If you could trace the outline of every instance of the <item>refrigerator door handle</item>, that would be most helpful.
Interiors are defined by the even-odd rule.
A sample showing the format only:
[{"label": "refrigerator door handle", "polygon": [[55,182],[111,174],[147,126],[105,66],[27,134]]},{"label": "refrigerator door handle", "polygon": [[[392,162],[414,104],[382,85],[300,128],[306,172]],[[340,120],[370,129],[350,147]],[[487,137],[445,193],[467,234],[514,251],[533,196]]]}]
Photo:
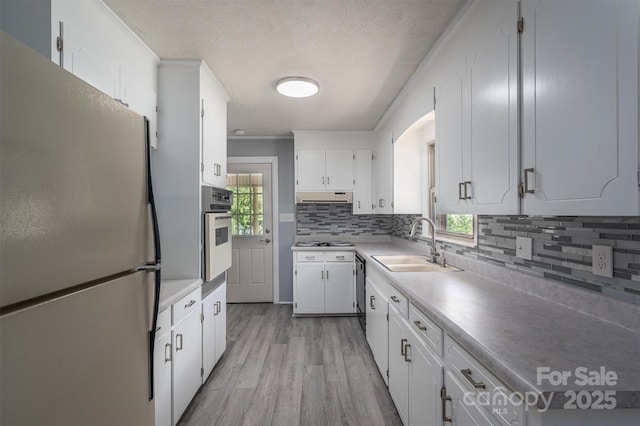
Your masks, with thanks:
[{"label": "refrigerator door handle", "polygon": [[150,136],[149,119],[144,116],[146,158],[147,180],[147,193],[150,210],[153,229],[154,253],[154,263],[142,266],[143,270],[150,272],[154,272],[155,277],[154,287],[152,316],[149,333],[149,352],[148,356],[149,372],[149,400],[153,400],[154,396],[154,356],[156,332],[161,284],[161,272],[160,268],[161,262],[160,237],[157,215],[153,191],[151,171],[151,151]]}]

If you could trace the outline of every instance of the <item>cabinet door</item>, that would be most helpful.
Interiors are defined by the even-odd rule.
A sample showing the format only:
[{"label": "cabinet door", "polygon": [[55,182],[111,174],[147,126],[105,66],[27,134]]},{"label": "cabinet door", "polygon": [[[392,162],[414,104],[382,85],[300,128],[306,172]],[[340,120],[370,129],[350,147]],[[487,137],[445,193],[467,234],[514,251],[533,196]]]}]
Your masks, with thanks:
[{"label": "cabinet door", "polygon": [[307,314],[324,312],[324,276],[325,272],[323,263],[295,263],[296,271],[294,293],[294,313]]},{"label": "cabinet door", "polygon": [[535,191],[524,196],[523,214],[581,215],[587,212],[591,215],[638,215],[638,9],[640,5],[637,1],[591,1],[587,2],[527,1],[521,3],[521,12],[524,19],[524,30],[522,34],[523,127],[522,132],[523,168],[534,169],[527,175],[529,188]]},{"label": "cabinet door", "polygon": [[355,267],[352,262],[346,263],[327,263],[325,266],[325,313],[353,313],[355,310],[355,274],[354,276]]},{"label": "cabinet door", "polygon": [[371,280],[366,278],[366,295],[367,299],[366,318],[366,338],[374,357],[376,363],[385,383],[388,384],[388,354],[389,350],[388,343],[388,322],[387,318],[388,308],[388,302]]},{"label": "cabinet door", "polygon": [[297,169],[296,188],[297,191],[324,191],[326,183],[325,168],[325,150],[319,149],[301,149],[297,151],[296,158]]},{"label": "cabinet door", "polygon": [[354,187],[354,151],[350,149],[328,149],[326,152],[326,189],[332,191],[352,191]]},{"label": "cabinet door", "polygon": [[211,292],[202,302],[202,353],[203,383],[214,368],[216,361],[216,342],[217,338],[216,334],[217,308],[215,294]]},{"label": "cabinet door", "polygon": [[172,426],[171,393],[171,378],[172,354],[171,333],[169,332],[155,340],[154,357],[154,389],[155,411],[155,426]]},{"label": "cabinet door", "polygon": [[227,315],[226,294],[226,281],[215,291],[215,299],[217,304],[218,304],[215,327],[216,332],[215,334],[216,338],[215,347],[215,360],[214,365],[221,358],[226,348],[226,337],[227,339],[226,330]]},{"label": "cabinet door", "polygon": [[452,419],[450,423],[453,426],[483,426],[495,424],[495,422],[491,421],[481,410],[477,405],[470,404],[466,403],[464,398],[465,392],[464,388],[459,384],[451,372],[447,371],[445,375],[445,385],[447,393],[451,400],[446,405],[445,411],[444,415],[448,416]]},{"label": "cabinet door", "polygon": [[390,133],[377,134],[379,139],[375,150],[373,167],[374,171],[374,180],[375,184],[374,191],[374,212],[377,214],[389,214],[393,213],[392,203],[393,197],[393,139]]},{"label": "cabinet door", "polygon": [[404,324],[399,314],[393,309],[389,309],[389,391],[404,425],[408,425],[409,393],[409,372],[408,363],[405,356],[407,348],[409,333],[409,329]]},{"label": "cabinet door", "polygon": [[[464,177],[468,200],[473,205],[467,210],[477,214],[517,214],[519,205],[517,188],[518,180],[518,146],[518,36],[516,23],[518,18],[518,2],[508,1],[493,2],[490,6],[500,18],[496,18],[500,24],[478,43],[478,47],[472,50],[468,56],[467,79],[469,114],[465,115],[469,121],[469,131],[463,137],[463,150],[465,170]],[[437,144],[436,149],[443,148]]]},{"label": "cabinet door", "polygon": [[356,151],[355,170],[356,180],[354,191],[353,214],[373,214],[373,157],[372,150],[368,149],[358,149]]},{"label": "cabinet door", "polygon": [[436,144],[435,144],[437,163],[436,167],[437,175],[436,183],[437,187],[437,213],[464,213],[466,205],[462,188],[463,178],[463,119],[464,71],[463,66],[452,69],[446,80],[436,87]]},{"label": "cabinet door", "polygon": [[441,404],[440,393],[443,383],[443,363],[425,347],[412,332],[411,347],[409,351],[409,358],[411,358],[409,380],[409,421],[411,426],[432,425],[440,424],[442,417],[442,408]]},{"label": "cabinet door", "polygon": [[174,327],[172,334],[173,336],[173,369],[172,373],[173,393],[173,424],[176,424],[193,398],[202,383],[201,368],[202,339],[200,318],[199,311],[194,311]]},{"label": "cabinet door", "polygon": [[201,117],[202,169],[202,178],[203,182],[222,188],[226,187],[226,165],[227,161],[226,148],[226,97],[220,90],[217,82],[209,69],[204,64],[200,70],[201,110]]}]

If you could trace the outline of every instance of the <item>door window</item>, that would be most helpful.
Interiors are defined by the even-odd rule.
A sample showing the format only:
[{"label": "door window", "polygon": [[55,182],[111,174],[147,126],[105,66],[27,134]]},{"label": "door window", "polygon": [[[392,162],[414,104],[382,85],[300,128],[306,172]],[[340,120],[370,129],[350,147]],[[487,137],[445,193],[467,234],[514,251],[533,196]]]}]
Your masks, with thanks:
[{"label": "door window", "polygon": [[231,212],[232,216],[232,236],[248,236],[261,235],[264,233],[263,222],[264,217],[263,208],[263,177],[262,173],[227,173],[227,189],[233,192],[233,203]]}]

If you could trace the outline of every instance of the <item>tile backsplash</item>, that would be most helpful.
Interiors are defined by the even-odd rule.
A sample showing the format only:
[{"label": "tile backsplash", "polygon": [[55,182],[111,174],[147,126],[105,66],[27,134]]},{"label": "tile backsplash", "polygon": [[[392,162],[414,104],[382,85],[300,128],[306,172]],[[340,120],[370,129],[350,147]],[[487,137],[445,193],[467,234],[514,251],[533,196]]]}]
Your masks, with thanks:
[{"label": "tile backsplash", "polygon": [[392,215],[352,215],[352,204],[345,204],[326,203],[322,204],[296,204],[296,236],[379,236],[392,234]]},{"label": "tile backsplash", "polygon": [[[476,249],[446,242],[438,242],[439,249],[469,257],[501,267],[517,270],[529,274],[581,288],[618,299],[640,304],[640,217],[574,217],[478,216],[478,244]],[[614,278],[598,277],[592,273],[592,248],[594,244],[613,246],[614,250]],[[408,240],[410,222],[416,215],[393,215],[391,235]],[[516,235],[533,238],[533,259],[529,261],[516,257],[515,247]]]}]

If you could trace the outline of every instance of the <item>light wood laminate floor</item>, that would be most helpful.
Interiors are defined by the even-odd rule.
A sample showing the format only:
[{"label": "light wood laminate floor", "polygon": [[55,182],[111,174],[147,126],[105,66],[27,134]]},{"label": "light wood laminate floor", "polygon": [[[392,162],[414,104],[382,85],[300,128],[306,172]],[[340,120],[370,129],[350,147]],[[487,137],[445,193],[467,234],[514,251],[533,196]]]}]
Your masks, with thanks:
[{"label": "light wood laminate floor", "polygon": [[292,318],[292,305],[254,304],[229,304],[228,308],[226,352],[181,419],[181,425],[357,425],[401,425],[401,421],[381,376],[378,371],[363,333],[356,318],[350,317]]}]

